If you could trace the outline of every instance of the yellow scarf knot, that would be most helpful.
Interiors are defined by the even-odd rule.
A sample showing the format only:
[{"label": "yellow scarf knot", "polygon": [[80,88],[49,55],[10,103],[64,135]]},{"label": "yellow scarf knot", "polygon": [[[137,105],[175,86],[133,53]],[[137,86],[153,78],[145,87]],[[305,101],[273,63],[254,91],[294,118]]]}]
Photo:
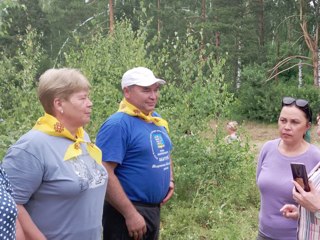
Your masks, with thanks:
[{"label": "yellow scarf knot", "polygon": [[64,156],[64,160],[68,160],[76,157],[82,154],[81,143],[86,143],[87,147],[88,154],[99,164],[103,163],[102,162],[102,153],[100,149],[94,144],[90,142],[86,142],[83,138],[84,138],[84,130],[82,127],[77,129],[76,137],[71,134],[56,118],[49,114],[45,113],[45,115],[39,118],[36,123],[33,129],[38,130],[52,136],[63,137],[74,141],[74,143],[70,144]]},{"label": "yellow scarf knot", "polygon": [[162,126],[166,128],[166,129],[169,134],[169,127],[167,121],[162,118],[152,116],[150,112],[149,115],[144,114],[143,112],[133,105],[129,103],[126,99],[123,99],[120,104],[118,111],[119,112],[123,112],[131,116],[136,116],[148,122],[151,122],[158,126]]}]

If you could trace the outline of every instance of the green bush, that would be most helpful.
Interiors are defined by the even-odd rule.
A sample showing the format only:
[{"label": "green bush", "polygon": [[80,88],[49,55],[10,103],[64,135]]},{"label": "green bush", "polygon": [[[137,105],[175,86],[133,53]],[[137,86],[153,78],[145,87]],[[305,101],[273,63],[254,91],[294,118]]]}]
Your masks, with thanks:
[{"label": "green bush", "polygon": [[37,72],[40,60],[42,56],[42,51],[39,46],[37,40],[37,35],[33,30],[29,30],[27,37],[23,41],[22,48],[17,50],[17,55],[10,58],[3,56],[0,62],[0,117],[3,121],[0,122],[0,157],[2,157],[10,144],[14,143],[21,135],[31,128],[32,128],[36,121],[43,113],[42,108],[37,99],[35,89]]},{"label": "green bush", "polygon": [[102,30],[95,33],[92,38],[85,41],[78,42],[75,49],[73,49],[69,52],[65,53],[65,64],[69,67],[80,68],[90,81],[92,86],[91,93],[91,98],[94,104],[91,124],[88,126],[88,130],[93,135],[97,133],[98,129],[104,120],[111,114],[117,110],[122,97],[121,89],[120,85],[122,76],[124,72],[133,67],[140,66],[152,66],[148,61],[146,57],[146,50],[144,45],[145,37],[144,32],[133,32],[130,25],[126,20],[115,25],[116,30],[113,35],[105,36]]},{"label": "green bush", "polygon": [[[222,132],[215,133],[211,131],[210,137],[190,136],[181,137],[180,139],[174,138],[174,142],[177,146],[174,151],[174,155],[176,186],[176,190],[174,200],[169,202],[168,206],[164,208],[163,221],[164,227],[161,232],[161,239],[254,239],[257,231],[257,210],[259,201],[258,194],[255,184],[255,157],[245,137],[241,142],[234,142],[228,145],[224,140]],[[213,139],[212,140],[212,136],[217,136]],[[221,129],[220,125],[217,129]]]},{"label": "green bush", "polygon": [[[295,98],[303,98],[308,100],[312,109],[315,113],[319,111],[320,102],[319,99],[319,89],[311,85],[304,85],[299,88],[297,82],[287,81],[285,79],[273,80],[266,82],[265,70],[259,66],[254,66],[243,70],[243,82],[241,87],[236,95],[236,99],[231,108],[232,118],[239,120],[246,120],[261,121],[271,123],[277,122],[278,117],[281,109],[281,101],[284,96],[291,96]],[[316,115],[314,114],[314,120]]]}]

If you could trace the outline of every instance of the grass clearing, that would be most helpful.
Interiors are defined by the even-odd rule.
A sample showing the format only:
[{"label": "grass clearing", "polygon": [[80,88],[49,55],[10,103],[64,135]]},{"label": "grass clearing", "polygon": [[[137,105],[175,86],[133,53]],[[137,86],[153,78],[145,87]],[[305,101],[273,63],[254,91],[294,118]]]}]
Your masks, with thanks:
[{"label": "grass clearing", "polygon": [[[172,200],[162,208],[161,235],[161,240],[184,240],[188,239],[211,240],[226,240],[231,239],[248,240],[256,238],[258,226],[259,194],[255,181],[255,170],[258,153],[265,142],[278,137],[277,125],[251,122],[241,123],[239,129],[243,142],[237,146],[236,144],[224,144],[221,140],[226,133],[223,127],[225,123],[220,123],[210,122],[211,129],[201,134],[201,140],[196,136],[188,136],[189,140],[184,139],[175,143],[176,148],[181,148],[177,155],[179,159],[173,159],[175,163],[176,185],[176,191]],[[316,133],[316,127],[312,126],[312,143],[319,146],[320,141]],[[214,134],[221,135],[220,140],[216,142]]]}]

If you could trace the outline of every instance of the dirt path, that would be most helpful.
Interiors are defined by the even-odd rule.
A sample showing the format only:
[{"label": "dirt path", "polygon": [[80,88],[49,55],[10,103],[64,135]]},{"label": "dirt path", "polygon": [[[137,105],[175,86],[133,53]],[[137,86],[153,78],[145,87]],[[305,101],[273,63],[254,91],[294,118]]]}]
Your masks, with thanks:
[{"label": "dirt path", "polygon": [[259,151],[264,143],[269,140],[277,138],[279,136],[278,134],[277,125],[273,124],[266,124],[250,122],[249,123],[245,123],[241,125],[241,126],[243,130],[248,136],[251,142],[255,145],[256,145],[257,151]]},{"label": "dirt path", "polygon": [[[256,147],[257,152],[259,152],[262,146],[266,141],[277,138],[279,136],[277,126],[277,124],[267,124],[251,122],[247,122],[249,123],[244,123],[240,125],[243,130],[248,136],[252,144],[254,144]],[[311,129],[311,142],[316,145],[320,147],[320,139],[317,135],[316,133],[316,129],[317,127],[313,125]]]}]

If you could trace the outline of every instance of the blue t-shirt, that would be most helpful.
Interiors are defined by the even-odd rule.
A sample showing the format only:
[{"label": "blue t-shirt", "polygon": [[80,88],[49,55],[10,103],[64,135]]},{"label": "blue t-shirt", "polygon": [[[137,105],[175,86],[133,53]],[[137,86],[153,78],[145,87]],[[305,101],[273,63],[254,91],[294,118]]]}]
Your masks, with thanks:
[{"label": "blue t-shirt", "polygon": [[[165,128],[157,126],[153,123],[149,123],[137,117],[134,117],[122,112],[117,112],[108,118],[106,122],[101,127],[98,133],[96,141],[97,146],[102,150],[103,155],[102,160],[108,162],[113,162],[118,163],[115,172],[126,194],[131,201],[137,201],[147,203],[160,203],[164,198],[169,190],[170,176],[170,152],[172,148],[171,141]],[[159,116],[155,112],[153,116]]]}]

